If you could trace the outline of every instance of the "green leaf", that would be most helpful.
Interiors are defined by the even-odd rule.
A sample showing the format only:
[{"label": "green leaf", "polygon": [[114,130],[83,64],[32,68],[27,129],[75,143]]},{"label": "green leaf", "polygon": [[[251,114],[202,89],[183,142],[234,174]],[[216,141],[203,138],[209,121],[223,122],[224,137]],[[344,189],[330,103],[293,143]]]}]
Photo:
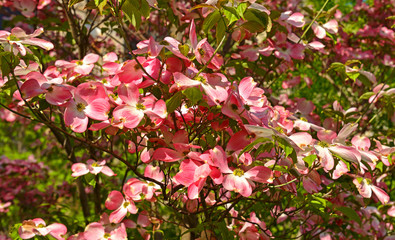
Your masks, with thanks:
[{"label": "green leaf", "polygon": [[84,178],[86,182],[87,183],[92,186],[95,187],[96,183],[96,180],[95,175],[91,174],[86,174],[88,175],[84,175]]},{"label": "green leaf", "polygon": [[169,99],[166,102],[166,104],[167,112],[170,113],[174,112],[181,104],[183,97],[183,95],[181,91],[179,92],[178,92]]},{"label": "green leaf", "polygon": [[98,8],[101,15],[103,14],[103,10],[104,8],[107,4],[107,0],[95,0],[95,4]]},{"label": "green leaf", "polygon": [[20,59],[11,54],[2,54],[4,55],[0,56],[0,65],[1,75],[4,76],[8,76],[14,69],[19,63]]},{"label": "green leaf", "polygon": [[141,20],[141,14],[139,10],[135,0],[126,0],[122,6],[122,10],[125,14],[129,20],[136,29],[138,29],[140,28]]},{"label": "green leaf", "polygon": [[189,46],[185,44],[185,45],[180,44],[178,47],[179,51],[185,56],[189,56],[188,55],[190,49]]},{"label": "green leaf", "polygon": [[247,22],[242,24],[241,27],[247,30],[252,33],[261,32],[265,31],[264,30],[264,27],[259,23],[255,21],[249,21]]},{"label": "green leaf", "polygon": [[309,167],[311,167],[313,163],[317,158],[317,156],[315,155],[310,155],[303,158],[303,160],[307,163]]},{"label": "green leaf", "polygon": [[224,19],[220,19],[220,20],[217,25],[216,30],[216,34],[217,46],[220,43],[226,32],[226,26],[224,22]]},{"label": "green leaf", "polygon": [[50,107],[50,105],[45,99],[41,99],[40,101],[39,99],[39,110],[44,110]]},{"label": "green leaf", "polygon": [[249,151],[253,149],[257,144],[268,141],[268,139],[266,138],[262,138],[263,137],[256,139],[256,140],[249,144],[239,153],[238,158],[244,153]]},{"label": "green leaf", "polygon": [[244,16],[244,12],[245,12],[249,4],[250,3],[244,2],[240,3],[237,7],[236,10],[239,16],[244,20],[245,20]]},{"label": "green leaf", "polygon": [[232,7],[223,6],[224,10],[224,14],[225,16],[228,20],[229,21],[228,26],[234,22],[240,19],[241,18],[237,12],[236,8]]},{"label": "green leaf", "polygon": [[355,81],[359,76],[360,75],[359,71],[346,71],[346,75],[351,79]]},{"label": "green leaf", "polygon": [[347,60],[345,64],[347,66],[355,64],[361,65],[361,62],[358,60]]},{"label": "green leaf", "polygon": [[264,30],[265,31],[270,32],[270,31],[272,27],[272,22],[270,18],[267,13],[254,9],[247,9],[247,10],[244,15],[246,20],[256,22],[260,24]]},{"label": "green leaf", "polygon": [[285,156],[286,157],[290,156],[295,164],[297,161],[297,157],[296,152],[292,146],[284,139],[280,137],[277,137],[276,139],[279,146],[284,150]]},{"label": "green leaf", "polygon": [[211,13],[205,18],[202,29],[203,29],[204,32],[208,33],[220,19],[221,17],[220,12],[217,10],[215,10],[215,11]]},{"label": "green leaf", "polygon": [[350,219],[355,221],[360,224],[361,224],[361,219],[357,213],[356,212],[356,211],[351,208],[347,207],[340,206],[335,209],[341,212]]},{"label": "green leaf", "polygon": [[368,99],[376,93],[373,92],[367,92],[363,94],[362,94],[359,99],[359,100],[363,100]]},{"label": "green leaf", "polygon": [[188,88],[182,91],[183,94],[191,101],[192,105],[196,105],[203,97],[203,95],[201,91],[197,88],[195,87],[191,87],[193,88]]},{"label": "green leaf", "polygon": [[345,72],[345,65],[341,63],[337,62],[333,62],[335,63],[332,63],[330,67],[327,71],[330,72],[334,72],[332,71],[342,73],[344,74]]},{"label": "green leaf", "polygon": [[216,9],[216,7],[213,7],[215,6],[208,4],[206,4],[202,3],[204,4],[199,4],[190,9],[190,11],[201,8],[206,7],[214,9]]},{"label": "green leaf", "polygon": [[82,0],[69,0],[68,6],[68,10],[69,9],[74,5],[78,3],[84,1]]}]

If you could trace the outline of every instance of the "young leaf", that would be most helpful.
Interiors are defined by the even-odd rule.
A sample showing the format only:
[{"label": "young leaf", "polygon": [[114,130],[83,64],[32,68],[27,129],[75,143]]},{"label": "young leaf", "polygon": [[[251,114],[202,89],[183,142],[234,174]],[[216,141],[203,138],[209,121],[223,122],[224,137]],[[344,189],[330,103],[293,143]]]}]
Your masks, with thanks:
[{"label": "young leaf", "polygon": [[175,111],[180,105],[182,101],[183,97],[182,92],[177,92],[176,94],[171,97],[171,98],[166,101],[166,106],[168,113],[171,113]]},{"label": "young leaf", "polygon": [[182,91],[183,94],[190,100],[193,105],[195,105],[202,99],[203,95],[201,91],[197,88],[193,87],[192,88],[188,88]]},{"label": "young leaf", "polygon": [[357,213],[352,208],[340,206],[335,209],[341,212],[350,219],[355,221],[360,224],[361,224],[361,219]]},{"label": "young leaf", "polygon": [[209,14],[204,21],[202,30],[207,33],[213,28],[216,23],[220,21],[221,16],[218,10],[215,10],[215,11]]},{"label": "young leaf", "polygon": [[216,30],[216,36],[217,44],[219,44],[224,36],[226,31],[226,26],[224,22],[225,21],[224,19],[220,19],[220,20],[217,25]]}]

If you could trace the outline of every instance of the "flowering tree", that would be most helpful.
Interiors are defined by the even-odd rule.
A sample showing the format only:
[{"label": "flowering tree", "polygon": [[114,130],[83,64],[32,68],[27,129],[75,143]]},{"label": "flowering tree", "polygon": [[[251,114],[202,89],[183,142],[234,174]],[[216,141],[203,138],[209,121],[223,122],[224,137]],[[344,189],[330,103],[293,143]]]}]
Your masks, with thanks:
[{"label": "flowering tree", "polygon": [[0,162],[0,239],[167,239],[354,239],[358,237],[369,239],[394,239],[394,162],[395,84],[393,80],[395,34],[393,30],[395,12],[393,0],[357,1],[221,1],[101,0],[2,0],[3,28],[0,32],[1,105],[0,112],[4,154]]}]

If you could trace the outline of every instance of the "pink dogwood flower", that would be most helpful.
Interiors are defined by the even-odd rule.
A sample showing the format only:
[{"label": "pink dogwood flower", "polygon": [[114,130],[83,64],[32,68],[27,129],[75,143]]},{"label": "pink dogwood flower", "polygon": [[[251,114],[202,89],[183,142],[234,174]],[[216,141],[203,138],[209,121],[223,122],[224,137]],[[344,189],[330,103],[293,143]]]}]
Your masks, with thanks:
[{"label": "pink dogwood flower", "polygon": [[103,214],[99,222],[95,222],[91,223],[85,228],[85,232],[83,233],[84,239],[95,240],[125,240],[127,239],[127,235],[126,228],[124,223],[111,223],[107,214]]},{"label": "pink dogwood flower", "polygon": [[95,63],[99,60],[100,56],[96,54],[90,53],[85,56],[82,60],[74,60],[70,62],[63,60],[58,60],[54,63],[56,67],[60,67],[65,69],[69,69],[73,71],[82,75],[87,75],[91,72],[94,67],[94,63]]},{"label": "pink dogwood flower", "polygon": [[101,83],[93,82],[89,82],[78,85],[78,86],[74,93],[74,98],[67,103],[64,115],[64,120],[66,125],[70,127],[73,131],[79,133],[83,132],[87,129],[88,121],[89,121],[88,117],[97,120],[101,120],[103,121],[108,119],[108,113],[110,109],[109,99],[104,88]]},{"label": "pink dogwood flower", "polygon": [[385,191],[378,187],[373,185],[370,179],[364,178],[354,178],[353,182],[357,188],[359,193],[365,198],[371,198],[373,192],[382,204],[384,204],[388,203],[390,199],[388,195]]},{"label": "pink dogwood flower", "polygon": [[25,44],[39,47],[44,49],[48,51],[54,48],[54,46],[51,42],[41,39],[35,38],[44,32],[43,28],[39,28],[34,31],[33,34],[27,34],[22,28],[16,27],[11,30],[11,33],[7,31],[0,30],[0,44],[3,45],[5,51],[12,52],[16,55],[19,53],[24,56],[30,51],[23,45]]},{"label": "pink dogwood flower", "polygon": [[37,235],[38,236],[45,236],[49,234],[55,238],[59,240],[62,240],[66,238],[62,237],[67,233],[67,229],[65,225],[58,223],[54,223],[47,226],[44,220],[40,218],[35,218],[35,219],[23,221],[22,226],[18,229],[19,234],[22,239],[28,239],[32,238]]},{"label": "pink dogwood flower", "polygon": [[49,80],[43,75],[38,72],[31,72],[26,75],[26,81],[22,84],[20,88],[22,93],[22,96],[27,99],[37,96],[40,94],[45,93],[45,98],[49,104],[59,106],[65,104],[72,96],[71,90],[73,88],[67,85],[63,85],[63,80],[60,78],[56,78]]},{"label": "pink dogwood flower", "polygon": [[119,223],[121,222],[128,212],[132,214],[135,214],[139,211],[132,200],[124,199],[122,193],[118,191],[112,191],[108,196],[108,197],[105,203],[106,208],[110,210],[115,210],[110,214],[109,218],[110,222]]},{"label": "pink dogwood flower", "polygon": [[124,127],[131,129],[137,127],[146,114],[152,119],[156,119],[158,118],[163,119],[167,117],[166,104],[162,99],[157,101],[155,97],[151,95],[144,97],[140,98],[139,88],[133,83],[129,83],[127,84],[121,84],[118,90],[119,96],[125,104],[119,106],[115,108],[113,114],[114,120],[114,125],[122,129]]},{"label": "pink dogwood flower", "polygon": [[213,161],[217,166],[222,173],[227,174],[224,178],[222,183],[223,187],[227,190],[236,192],[241,194],[242,196],[247,197],[251,195],[254,187],[255,187],[253,181],[261,183],[271,183],[273,175],[272,171],[268,168],[264,166],[256,166],[246,170],[242,168],[235,168],[231,170],[228,165],[226,155],[224,151],[221,147],[218,146],[213,149]]},{"label": "pink dogwood flower", "polygon": [[105,165],[106,161],[105,160],[97,161],[90,159],[86,163],[88,164],[80,163],[74,163],[71,168],[73,173],[72,174],[73,177],[78,177],[86,174],[89,173],[96,175],[100,173],[102,173],[108,176],[116,176],[116,175],[109,167]]}]

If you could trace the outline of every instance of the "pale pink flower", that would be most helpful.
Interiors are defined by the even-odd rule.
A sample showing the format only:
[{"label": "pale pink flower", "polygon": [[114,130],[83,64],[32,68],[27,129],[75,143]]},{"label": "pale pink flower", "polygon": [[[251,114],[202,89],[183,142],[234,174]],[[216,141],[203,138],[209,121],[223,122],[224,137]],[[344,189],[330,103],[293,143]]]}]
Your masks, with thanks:
[{"label": "pale pink flower", "polygon": [[105,160],[97,161],[90,159],[88,159],[87,164],[81,163],[74,163],[71,168],[73,173],[72,174],[73,177],[78,177],[86,174],[90,172],[92,174],[96,175],[100,173],[102,173],[108,176],[114,176],[116,175],[109,167],[105,165],[106,161]]},{"label": "pale pink flower", "polygon": [[32,238],[37,235],[40,236],[45,236],[49,234],[55,238],[59,240],[62,240],[66,238],[62,237],[67,233],[67,227],[62,224],[58,223],[54,223],[47,226],[43,219],[39,218],[35,218],[35,219],[23,221],[22,226],[18,229],[19,234],[22,239],[28,239]]},{"label": "pale pink flower", "polygon": [[0,30],[0,44],[4,46],[4,50],[10,52],[12,51],[16,56],[19,52],[23,57],[30,51],[24,45],[24,44],[28,45],[37,46],[46,50],[50,50],[54,48],[54,46],[52,43],[42,39],[35,38],[44,32],[43,28],[39,28],[32,33],[34,34],[27,34],[22,28],[16,27],[11,30],[11,33],[7,31]]}]

